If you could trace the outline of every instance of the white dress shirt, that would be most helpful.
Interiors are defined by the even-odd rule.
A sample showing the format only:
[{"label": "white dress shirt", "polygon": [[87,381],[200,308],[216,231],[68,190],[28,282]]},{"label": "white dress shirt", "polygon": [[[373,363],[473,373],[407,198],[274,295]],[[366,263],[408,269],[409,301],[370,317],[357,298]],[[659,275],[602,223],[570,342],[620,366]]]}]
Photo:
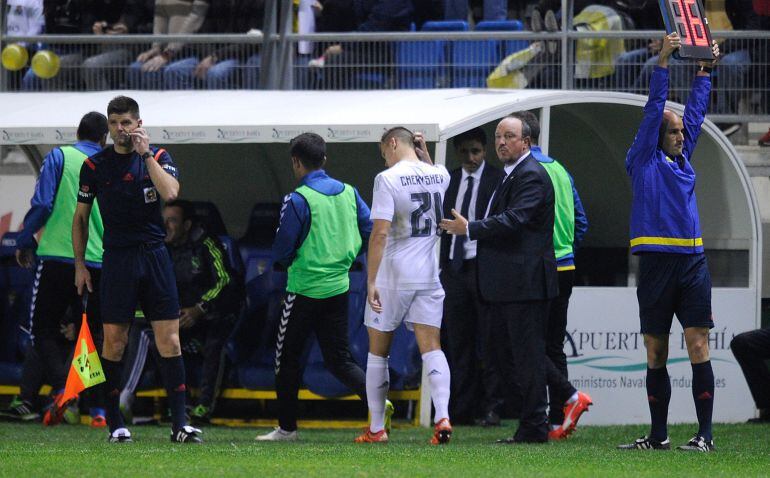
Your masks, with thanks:
[{"label": "white dress shirt", "polygon": [[[462,203],[466,193],[468,185],[468,178],[473,176],[473,188],[469,205],[467,220],[470,221],[476,220],[475,214],[476,210],[476,206],[481,178],[486,163],[484,160],[474,173],[469,173],[463,168],[461,169],[462,173],[454,209],[461,213]],[[469,239],[464,241],[463,247],[464,251],[464,260],[475,259],[477,242]],[[456,236],[452,236],[449,252],[449,257],[450,261],[453,259]]]}]

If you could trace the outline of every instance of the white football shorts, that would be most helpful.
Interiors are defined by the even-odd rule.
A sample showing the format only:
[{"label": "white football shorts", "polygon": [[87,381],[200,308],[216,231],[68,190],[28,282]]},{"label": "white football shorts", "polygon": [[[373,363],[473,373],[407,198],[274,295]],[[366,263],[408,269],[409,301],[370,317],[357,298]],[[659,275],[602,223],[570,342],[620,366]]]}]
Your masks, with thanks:
[{"label": "white football shorts", "polygon": [[434,289],[424,290],[398,290],[378,288],[381,302],[383,309],[381,313],[375,313],[367,302],[364,320],[365,326],[384,332],[391,332],[398,328],[401,323],[405,322],[408,329],[413,330],[412,324],[421,324],[441,328],[443,309],[443,302],[446,295],[442,287]]}]

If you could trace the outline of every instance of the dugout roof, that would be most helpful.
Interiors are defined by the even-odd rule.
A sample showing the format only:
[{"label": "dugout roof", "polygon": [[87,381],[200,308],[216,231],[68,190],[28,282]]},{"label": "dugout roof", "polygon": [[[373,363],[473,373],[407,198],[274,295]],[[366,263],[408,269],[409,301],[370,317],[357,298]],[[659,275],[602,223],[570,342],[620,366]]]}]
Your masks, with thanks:
[{"label": "dugout roof", "polygon": [[[400,124],[425,133],[427,141],[435,143],[435,159],[451,166],[455,157],[447,141],[462,132],[481,125],[491,140],[496,121],[515,110],[540,109],[542,126],[541,143],[546,151],[561,161],[571,173],[591,215],[591,247],[626,247],[630,188],[623,160],[636,132],[646,96],[600,91],[459,89],[436,90],[346,91],[145,91],[69,93],[0,93],[0,145],[39,146],[72,143],[80,117],[89,110],[104,111],[109,100],[121,92],[137,99],[153,144],[174,145],[175,156],[191,162],[184,167],[187,190],[230,199],[227,208],[243,216],[255,200],[275,200],[293,187],[293,178],[286,166],[286,142],[301,132],[314,131],[329,141],[330,173],[357,186],[367,200],[373,176],[383,166],[375,145],[386,128]],[[748,251],[748,288],[761,290],[761,222],[757,200],[747,172],[734,147],[713,123],[706,119],[693,161],[699,176],[697,190],[704,240],[711,249]],[[236,153],[242,155],[241,169],[227,171],[217,167]],[[211,181],[211,172],[230,175],[230,182]],[[682,113],[683,106],[672,102],[669,107]],[[487,157],[494,157],[491,146]]]},{"label": "dugout roof", "polygon": [[[637,95],[597,91],[457,89],[438,90],[354,91],[137,91],[122,92],[139,101],[142,117],[154,142],[161,138],[164,144],[196,143],[263,143],[286,142],[300,132],[313,131],[323,136],[329,142],[373,142],[378,140],[384,130],[395,125],[402,125],[425,132],[427,141],[440,141],[471,128],[499,118],[513,111],[574,103],[606,103],[643,106],[644,98]],[[58,144],[72,142],[80,118],[87,111],[104,111],[109,100],[119,93],[110,91],[82,93],[0,93],[0,144]]]}]

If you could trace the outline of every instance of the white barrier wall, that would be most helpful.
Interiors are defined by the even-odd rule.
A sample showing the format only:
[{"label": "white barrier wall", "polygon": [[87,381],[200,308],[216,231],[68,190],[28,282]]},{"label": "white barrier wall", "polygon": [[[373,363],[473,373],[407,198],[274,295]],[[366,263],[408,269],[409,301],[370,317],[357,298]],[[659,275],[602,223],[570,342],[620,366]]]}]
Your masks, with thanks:
[{"label": "white barrier wall", "polygon": [[[595,405],[581,419],[581,423],[594,425],[649,423],[649,412],[646,397],[646,356],[642,336],[639,331],[638,307],[635,288],[575,288],[570,303],[567,331],[569,336],[564,348],[568,358],[570,380],[575,387],[591,395]],[[741,370],[729,348],[730,340],[739,333],[755,329],[755,304],[756,292],[750,289],[713,289],[712,304],[715,326],[710,335],[711,358],[715,377],[714,422],[742,422],[754,416],[754,403]],[[672,385],[672,394],[669,415],[669,423],[697,423],[691,390],[692,374],[681,326],[675,317],[670,340],[668,369]]]},{"label": "white barrier wall", "polygon": [[17,231],[23,220],[24,216],[29,208],[30,200],[34,191],[36,177],[31,173],[28,175],[0,175],[0,236],[7,231]]}]

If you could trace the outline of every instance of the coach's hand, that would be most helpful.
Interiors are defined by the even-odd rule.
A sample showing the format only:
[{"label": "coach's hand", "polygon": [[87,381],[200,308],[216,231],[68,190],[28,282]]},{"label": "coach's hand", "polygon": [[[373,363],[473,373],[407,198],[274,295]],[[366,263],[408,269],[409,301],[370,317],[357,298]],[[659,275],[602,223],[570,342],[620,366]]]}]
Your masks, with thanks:
[{"label": "coach's hand", "polygon": [[86,267],[84,263],[75,261],[75,286],[79,295],[83,296],[84,286],[85,286],[90,294],[93,292],[93,288],[90,273]]},{"label": "coach's hand", "polygon": [[380,299],[379,292],[374,284],[367,284],[367,290],[368,294],[367,296],[367,300],[370,306],[374,312],[378,313],[382,313],[382,305]]},{"label": "coach's hand", "polygon": [[456,235],[466,235],[467,232],[468,220],[459,213],[453,208],[451,211],[455,219],[454,220],[446,219],[442,219],[440,224],[440,228],[451,234]]}]

